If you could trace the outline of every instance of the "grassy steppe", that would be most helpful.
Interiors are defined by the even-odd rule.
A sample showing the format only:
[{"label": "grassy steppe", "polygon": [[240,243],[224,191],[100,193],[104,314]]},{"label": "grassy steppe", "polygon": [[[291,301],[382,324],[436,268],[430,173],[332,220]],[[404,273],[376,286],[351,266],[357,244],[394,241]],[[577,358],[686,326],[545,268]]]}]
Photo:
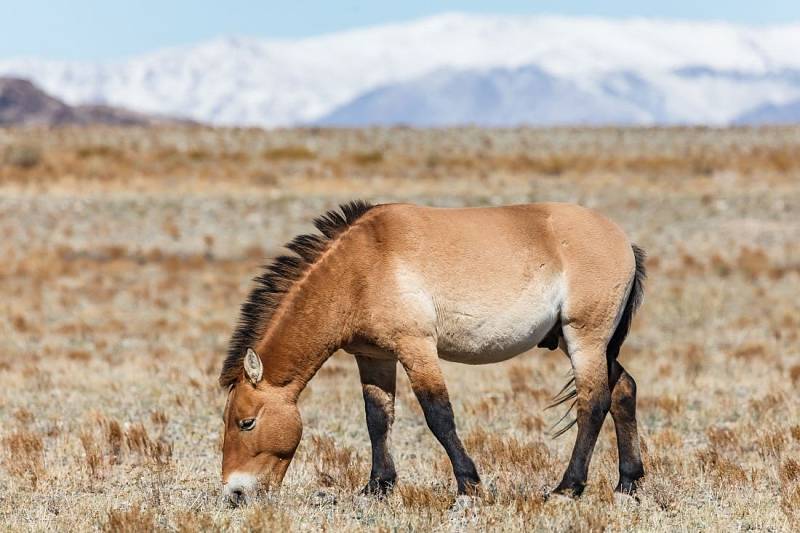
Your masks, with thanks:
[{"label": "grassy steppe", "polygon": [[[0,524],[7,530],[102,529],[113,531],[282,528],[316,530],[628,530],[790,530],[800,528],[800,193],[800,128],[728,129],[654,129],[250,130],[190,128],[0,129]],[[551,200],[577,202],[599,209],[617,221],[649,254],[645,303],[620,357],[639,384],[639,419],[648,475],[638,502],[615,500],[616,448],[610,419],[601,433],[585,496],[578,501],[542,500],[565,468],[575,432],[551,441],[544,431],[562,414],[542,409],[564,381],[569,364],[563,354],[538,350],[501,364],[477,368],[443,363],[461,434],[485,481],[486,497],[474,508],[451,512],[454,485],[445,454],[427,428],[401,371],[393,446],[401,484],[383,503],[355,496],[369,472],[369,445],[356,366],[347,354],[335,354],[302,397],[305,436],[282,490],[257,505],[234,511],[219,504],[221,416],[225,398],[215,383],[239,306],[261,264],[295,234],[309,230],[314,215],[352,198],[449,206],[498,204]]]}]

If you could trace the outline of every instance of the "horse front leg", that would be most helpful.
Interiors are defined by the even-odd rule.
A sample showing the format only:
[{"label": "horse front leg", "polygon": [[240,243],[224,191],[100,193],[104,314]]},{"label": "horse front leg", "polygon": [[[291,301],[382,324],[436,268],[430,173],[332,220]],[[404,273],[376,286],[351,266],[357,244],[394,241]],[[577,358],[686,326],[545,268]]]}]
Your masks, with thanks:
[{"label": "horse front leg", "polygon": [[474,494],[480,485],[480,480],[474,463],[465,450],[456,430],[453,412],[445,382],[438,363],[438,355],[435,343],[432,339],[420,339],[414,338],[398,343],[398,357],[406,372],[413,390],[422,408],[429,429],[444,448],[451,462],[459,494]]},{"label": "horse front leg", "polygon": [[361,380],[365,407],[367,426],[372,448],[372,465],[369,480],[361,493],[382,496],[390,492],[396,481],[397,476],[390,448],[390,438],[391,428],[394,421],[394,409],[397,362],[393,360],[374,359],[363,356],[356,356]]}]

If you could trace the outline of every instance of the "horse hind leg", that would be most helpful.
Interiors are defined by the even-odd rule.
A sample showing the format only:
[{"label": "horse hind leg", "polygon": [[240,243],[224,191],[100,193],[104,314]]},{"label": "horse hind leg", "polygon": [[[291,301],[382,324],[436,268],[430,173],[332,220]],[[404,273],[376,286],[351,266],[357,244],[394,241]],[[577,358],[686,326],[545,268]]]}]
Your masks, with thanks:
[{"label": "horse hind leg", "polygon": [[577,422],[578,432],[569,463],[561,481],[553,492],[577,497],[583,492],[587,479],[589,466],[599,432],[612,403],[608,377],[605,343],[588,342],[572,339],[568,342],[570,358],[573,368],[576,390]]},{"label": "horse hind leg", "polygon": [[369,480],[361,493],[381,496],[386,495],[395,485],[397,476],[390,448],[390,433],[394,418],[394,409],[397,361],[376,359],[356,355],[361,380],[364,400],[367,426],[372,448],[372,465]]},{"label": "horse hind leg", "polygon": [[[579,429],[571,462],[556,492],[579,495],[584,487],[592,450],[606,413],[610,412],[614,422],[618,445],[619,467],[619,481],[615,491],[630,495],[636,491],[638,482],[644,475],[636,417],[636,384],[633,378],[616,359],[620,346],[604,352],[596,348],[582,351],[578,348],[569,350],[563,336],[559,345],[570,358],[573,364],[575,389],[571,389],[572,381],[566,385],[552,405],[556,405],[577,397],[578,413],[577,421]],[[608,389],[610,393],[610,401],[604,390],[604,368],[608,369]],[[571,422],[559,430],[555,436],[562,434],[572,426]]]},{"label": "horse hind leg", "polygon": [[618,445],[619,465],[619,482],[615,491],[627,494],[632,494],[636,491],[638,481],[645,475],[640,450],[640,444],[637,427],[636,414],[636,383],[632,377],[622,366],[619,362],[613,361],[610,375],[612,382],[611,406],[610,411],[614,422]]}]

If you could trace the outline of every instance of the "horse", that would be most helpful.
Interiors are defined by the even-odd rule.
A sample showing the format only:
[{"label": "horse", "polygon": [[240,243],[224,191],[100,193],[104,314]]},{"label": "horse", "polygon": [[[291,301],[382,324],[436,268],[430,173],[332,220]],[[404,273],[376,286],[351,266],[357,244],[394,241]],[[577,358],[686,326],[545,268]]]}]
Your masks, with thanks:
[{"label": "horse", "polygon": [[636,421],[636,382],[616,359],[643,295],[645,255],[615,223],[594,210],[567,203],[538,203],[495,207],[439,208],[405,204],[371,204],[356,200],[316,218],[314,224],[321,234],[299,235],[286,246],[293,254],[278,257],[259,277],[243,305],[218,382],[229,391],[225,408],[222,459],[223,496],[234,506],[244,502],[254,494],[280,485],[302,437],[302,423],[297,404],[300,393],[331,354],[340,348],[354,356],[360,375],[373,463],[363,493],[380,496],[389,492],[398,480],[388,440],[393,423],[397,362],[404,368],[428,426],[450,459],[459,495],[474,495],[480,489],[480,477],[457,432],[453,410],[438,359],[474,365],[501,362],[536,347],[561,348],[570,359],[573,377],[556,399],[555,404],[571,400],[576,409],[577,435],[568,466],[554,493],[577,498],[583,492],[595,443],[607,413],[611,412],[617,437],[619,461],[618,492],[633,494],[644,473]]}]

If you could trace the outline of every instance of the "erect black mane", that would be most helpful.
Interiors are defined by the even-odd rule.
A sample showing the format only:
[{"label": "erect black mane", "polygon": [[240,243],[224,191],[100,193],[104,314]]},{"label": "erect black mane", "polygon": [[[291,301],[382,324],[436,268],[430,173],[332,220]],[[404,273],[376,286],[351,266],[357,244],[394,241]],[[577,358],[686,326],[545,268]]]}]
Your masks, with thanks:
[{"label": "erect black mane", "polygon": [[228,353],[223,365],[219,380],[220,386],[227,387],[234,383],[241,375],[245,355],[248,348],[254,348],[262,336],[274,312],[280,304],[284,295],[309,266],[314,263],[327,248],[330,243],[374,206],[368,202],[357,200],[339,206],[339,210],[332,210],[316,218],[313,223],[322,234],[305,234],[295,237],[286,247],[297,255],[278,256],[258,277],[254,278],[255,286],[241,307],[238,323],[229,344]]}]

